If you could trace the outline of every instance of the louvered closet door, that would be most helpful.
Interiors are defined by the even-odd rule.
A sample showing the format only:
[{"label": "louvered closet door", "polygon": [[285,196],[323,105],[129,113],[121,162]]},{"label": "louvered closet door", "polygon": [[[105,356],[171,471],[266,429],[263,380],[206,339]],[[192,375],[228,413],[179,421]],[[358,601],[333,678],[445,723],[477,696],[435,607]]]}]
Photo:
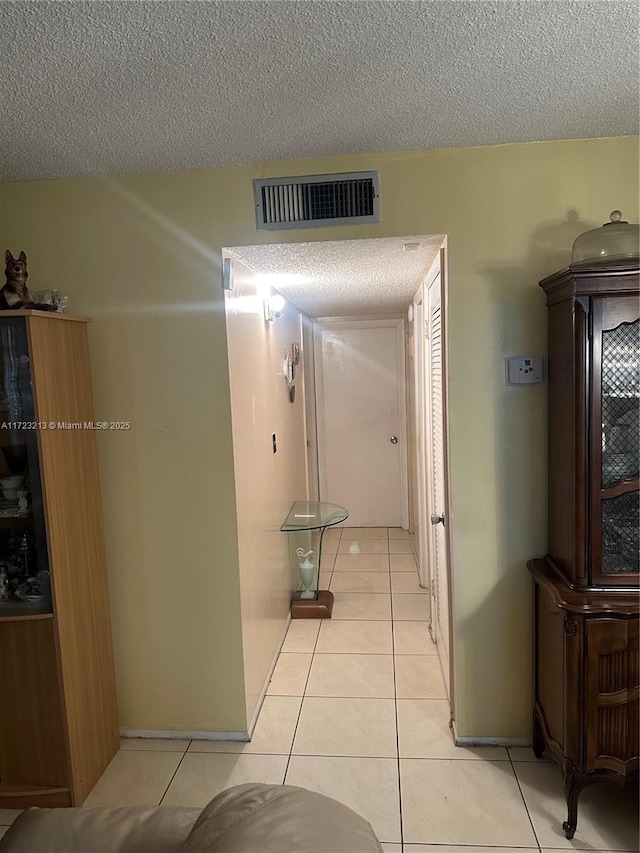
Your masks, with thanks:
[{"label": "louvered closet door", "polygon": [[450,667],[448,556],[445,526],[448,522],[446,500],[445,475],[444,407],[443,402],[443,355],[441,289],[441,277],[439,273],[428,288],[428,355],[428,370],[429,390],[431,462],[432,466],[430,511],[432,524],[431,528],[432,602],[433,608],[432,629],[439,653],[448,695],[450,695],[449,673]]}]

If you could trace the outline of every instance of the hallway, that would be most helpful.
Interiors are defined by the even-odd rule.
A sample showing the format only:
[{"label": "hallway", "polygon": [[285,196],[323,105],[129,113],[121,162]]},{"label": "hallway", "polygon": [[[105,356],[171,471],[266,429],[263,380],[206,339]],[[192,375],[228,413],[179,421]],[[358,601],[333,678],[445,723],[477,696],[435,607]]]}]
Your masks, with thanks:
[{"label": "hallway", "polygon": [[[121,748],[86,801],[86,807],[157,804],[202,806],[226,787],[250,781],[298,784],[343,801],[371,822],[387,853],[478,853],[499,847],[502,853],[575,849],[595,851],[637,851],[637,789],[599,785],[585,790],[581,796],[578,829],[572,842],[567,841],[560,827],[565,813],[560,769],[552,762],[535,759],[529,748],[456,749],[448,727],[448,712],[439,660],[428,633],[426,592],[418,587],[413,539],[400,529],[328,530],[321,586],[331,588],[336,596],[333,620],[297,620],[291,623],[251,743],[193,740],[123,739]],[[0,837],[18,812],[0,809]]]},{"label": "hallway", "polygon": [[348,528],[327,531],[320,588],[330,588],[336,596],[332,620],[292,622],[271,682],[256,734],[266,741],[275,716],[283,717],[275,702],[289,702],[296,719],[285,782],[310,788],[345,802],[371,822],[387,853],[448,853],[457,848],[473,853],[479,848],[550,850],[569,847],[596,850],[637,850],[637,790],[595,785],[581,796],[579,828],[572,843],[566,840],[561,829],[565,809],[560,769],[550,760],[537,760],[529,748],[459,748],[453,744],[445,688],[436,649],[429,636],[427,592],[418,585],[414,538],[398,528]]}]

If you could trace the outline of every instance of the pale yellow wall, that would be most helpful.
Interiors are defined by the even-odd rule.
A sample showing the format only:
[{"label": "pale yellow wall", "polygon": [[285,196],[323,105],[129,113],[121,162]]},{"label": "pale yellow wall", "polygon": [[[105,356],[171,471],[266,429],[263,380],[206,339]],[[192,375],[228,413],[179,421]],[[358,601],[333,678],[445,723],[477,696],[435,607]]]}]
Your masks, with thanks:
[{"label": "pale yellow wall", "polygon": [[[283,370],[285,353],[294,342],[300,345],[300,312],[287,302],[283,316],[266,323],[264,317],[261,286],[255,275],[238,261],[233,259],[233,291],[225,293],[234,455],[245,684],[248,721],[253,718],[285,629],[292,591],[288,538],[279,529],[295,500],[307,498],[303,372],[301,364],[295,376],[296,396],[292,405]],[[277,435],[277,454],[272,449],[272,433]]]},{"label": "pale yellow wall", "polygon": [[[638,138],[626,138],[364,155],[159,174],[9,184],[2,186],[3,208],[0,236],[8,248],[27,251],[34,286],[57,286],[69,292],[72,310],[93,314],[92,343],[98,417],[134,420],[132,435],[102,435],[101,455],[122,725],[139,728],[191,727],[240,728],[245,721],[229,395],[222,293],[219,284],[221,247],[246,244],[447,233],[449,249],[450,385],[458,734],[465,736],[527,737],[531,726],[531,589],[524,562],[546,546],[545,387],[507,388],[504,384],[504,355],[546,352],[546,308],[536,281],[567,262],[574,234],[607,220],[609,211],[619,206],[630,221],[638,221]],[[272,233],[255,231],[252,177],[380,169],[383,217],[381,224]],[[580,223],[566,220],[571,209],[578,211]]]},{"label": "pale yellow wall", "polygon": [[173,179],[176,192],[152,179],[58,181],[2,185],[2,246],[18,244],[26,250],[33,289],[53,285],[69,293],[72,312],[94,316],[89,332],[97,419],[131,420],[131,432],[102,433],[99,442],[104,513],[121,726],[128,730],[246,731],[240,620],[240,599],[226,342],[218,257],[208,253],[205,240],[210,229],[199,208],[181,197],[192,195],[193,173]]}]

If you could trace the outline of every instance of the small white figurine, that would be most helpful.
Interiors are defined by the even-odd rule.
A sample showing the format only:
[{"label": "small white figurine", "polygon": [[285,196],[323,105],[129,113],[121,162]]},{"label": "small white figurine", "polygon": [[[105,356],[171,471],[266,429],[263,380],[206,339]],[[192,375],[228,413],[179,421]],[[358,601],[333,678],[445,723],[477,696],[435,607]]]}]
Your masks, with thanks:
[{"label": "small white figurine", "polygon": [[19,490],[17,493],[17,508],[19,512],[27,512],[29,508],[28,499],[28,494],[26,490]]},{"label": "small white figurine", "polygon": [[313,549],[306,552],[300,546],[296,551],[299,561],[299,570],[303,586],[303,590],[301,594],[301,599],[315,599],[316,595],[315,590],[312,589],[315,572],[315,567],[310,558],[313,554]]}]

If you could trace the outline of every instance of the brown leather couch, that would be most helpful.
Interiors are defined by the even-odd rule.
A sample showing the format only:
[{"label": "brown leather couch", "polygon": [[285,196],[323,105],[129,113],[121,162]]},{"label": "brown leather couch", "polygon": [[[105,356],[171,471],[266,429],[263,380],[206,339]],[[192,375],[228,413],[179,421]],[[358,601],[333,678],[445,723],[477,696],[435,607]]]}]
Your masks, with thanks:
[{"label": "brown leather couch", "polygon": [[113,808],[29,809],[19,816],[0,842],[0,853],[315,853],[382,853],[382,848],[369,824],[352,810],[335,800],[299,787],[261,784],[245,784],[227,790],[215,797],[203,810],[166,806]]}]

